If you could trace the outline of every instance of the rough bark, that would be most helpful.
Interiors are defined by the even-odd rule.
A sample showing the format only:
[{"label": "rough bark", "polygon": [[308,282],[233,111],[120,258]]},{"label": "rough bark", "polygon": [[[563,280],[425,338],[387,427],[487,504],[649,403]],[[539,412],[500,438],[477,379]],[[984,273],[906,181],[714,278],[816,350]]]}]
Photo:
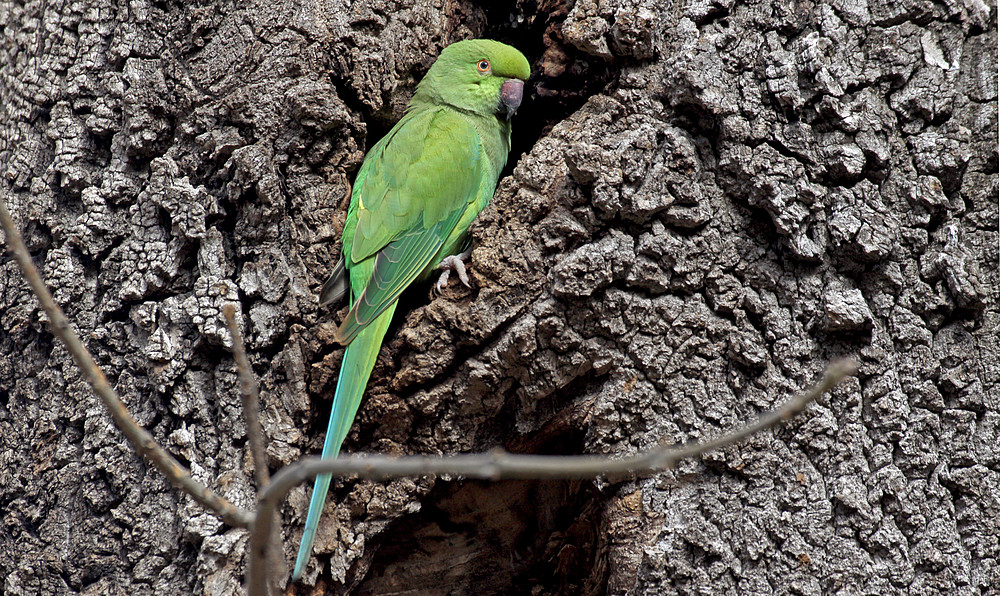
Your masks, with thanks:
[{"label": "rough bark", "polygon": [[[335,482],[307,583],[323,591],[364,593],[987,594],[1000,584],[1000,303],[998,299],[997,10],[994,2],[786,3],[548,0],[484,7],[468,2],[148,3],[31,2],[1,10],[0,157],[15,216],[56,297],[137,418],[202,479],[239,505],[253,504],[252,474],[221,305],[236,302],[262,392],[262,415],[273,469],[319,450],[341,351],[331,339],[341,313],[316,310],[315,291],[335,261],[350,179],[368,146],[390,126],[441,47],[457,39],[486,35],[519,45],[532,61],[536,88],[516,119],[515,166],[474,228],[473,290],[455,286],[431,301],[424,286],[407,295],[345,449],[391,453],[446,453],[503,447],[519,452],[623,454],[664,441],[697,440],[736,426],[811,380],[832,355],[856,354],[861,377],[782,429],[652,478],[578,483],[484,483],[447,479]],[[0,261],[0,580],[5,594],[236,594],[244,571],[246,535],[200,510],[133,453],[49,333],[12,260]],[[296,547],[309,495],[302,486],[282,511],[286,555]]]}]

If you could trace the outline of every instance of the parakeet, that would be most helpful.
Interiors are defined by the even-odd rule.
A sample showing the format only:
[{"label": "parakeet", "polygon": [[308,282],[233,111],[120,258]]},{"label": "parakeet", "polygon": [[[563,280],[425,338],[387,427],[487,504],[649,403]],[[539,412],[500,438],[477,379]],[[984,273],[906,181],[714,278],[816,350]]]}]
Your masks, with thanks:
[{"label": "parakeet", "polygon": [[[461,260],[453,256],[465,245],[467,228],[492,197],[510,149],[511,118],[521,103],[524,84],[530,73],[529,62],[519,50],[492,40],[464,40],[446,47],[418,85],[402,119],[368,152],[356,178],[342,236],[343,258],[321,290],[320,303],[324,305],[340,299],[351,286],[351,308],[334,337],[346,346],[321,457],[336,457],[352,423],[401,292],[414,281],[429,278],[437,268],[456,269],[464,282],[465,274]],[[331,479],[330,474],[317,477],[293,574],[293,581],[300,578],[308,561]]]}]

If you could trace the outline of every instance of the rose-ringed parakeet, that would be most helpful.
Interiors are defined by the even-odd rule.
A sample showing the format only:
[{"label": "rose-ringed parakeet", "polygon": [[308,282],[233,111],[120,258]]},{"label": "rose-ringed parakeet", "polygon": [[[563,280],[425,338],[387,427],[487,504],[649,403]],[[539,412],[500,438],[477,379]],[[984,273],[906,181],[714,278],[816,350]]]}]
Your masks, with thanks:
[{"label": "rose-ringed parakeet", "polygon": [[[320,303],[327,304],[340,299],[350,286],[352,306],[334,337],[346,346],[321,457],[336,457],[354,418],[401,292],[414,281],[429,278],[438,267],[456,269],[465,282],[464,266],[453,255],[463,247],[469,225],[491,199],[510,148],[511,118],[521,102],[524,82],[530,76],[527,58],[510,46],[492,40],[466,40],[446,47],[417,87],[402,119],[368,152],[357,175],[342,237],[343,258],[322,289]],[[330,482],[330,474],[317,476],[292,580],[298,580],[306,567]]]}]

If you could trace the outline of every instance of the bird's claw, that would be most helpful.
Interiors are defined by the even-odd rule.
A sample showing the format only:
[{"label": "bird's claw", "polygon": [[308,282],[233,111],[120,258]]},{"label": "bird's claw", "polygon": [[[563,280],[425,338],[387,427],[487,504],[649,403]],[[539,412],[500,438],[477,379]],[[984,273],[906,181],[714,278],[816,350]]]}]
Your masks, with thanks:
[{"label": "bird's claw", "polygon": [[452,271],[456,273],[461,283],[467,287],[471,288],[469,279],[464,262],[470,255],[472,251],[467,251],[457,255],[453,255],[446,257],[439,263],[438,268],[443,271],[436,283],[435,288],[439,294],[442,293],[448,282]]}]

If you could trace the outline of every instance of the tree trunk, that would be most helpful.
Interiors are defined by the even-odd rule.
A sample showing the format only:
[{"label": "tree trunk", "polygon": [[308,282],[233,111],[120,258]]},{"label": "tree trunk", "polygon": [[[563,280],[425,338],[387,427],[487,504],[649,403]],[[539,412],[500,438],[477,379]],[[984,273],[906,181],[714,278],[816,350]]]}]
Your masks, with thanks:
[{"label": "tree trunk", "polygon": [[[522,453],[632,453],[658,443],[700,440],[739,426],[813,380],[832,356],[854,355],[862,373],[783,428],[652,477],[591,482],[468,482],[457,479],[335,480],[306,581],[288,593],[751,594],[987,594],[1000,586],[1000,301],[998,297],[997,10],[994,2],[815,3],[519,0],[501,5],[460,1],[194,4],[138,1],[127,3],[34,2],[3,7],[0,153],[6,198],[48,285],[134,415],[200,479],[242,507],[253,506],[252,472],[222,304],[236,303],[262,393],[262,414],[272,470],[319,451],[342,350],[331,338],[343,311],[316,308],[316,291],[336,261],[350,182],[365,152],[399,117],[416,83],[446,44],[469,37],[492,37],[522,48],[533,66],[532,89],[515,121],[515,147],[495,199],[473,227],[472,290],[456,285],[430,300],[426,284],[405,294],[344,451],[401,454],[481,451],[499,447]],[[0,504],[0,580],[5,594],[238,594],[245,569],[247,534],[210,516],[133,452],[51,334],[13,260],[0,260]],[[287,560],[297,548],[311,486],[301,486],[281,510]]]}]

